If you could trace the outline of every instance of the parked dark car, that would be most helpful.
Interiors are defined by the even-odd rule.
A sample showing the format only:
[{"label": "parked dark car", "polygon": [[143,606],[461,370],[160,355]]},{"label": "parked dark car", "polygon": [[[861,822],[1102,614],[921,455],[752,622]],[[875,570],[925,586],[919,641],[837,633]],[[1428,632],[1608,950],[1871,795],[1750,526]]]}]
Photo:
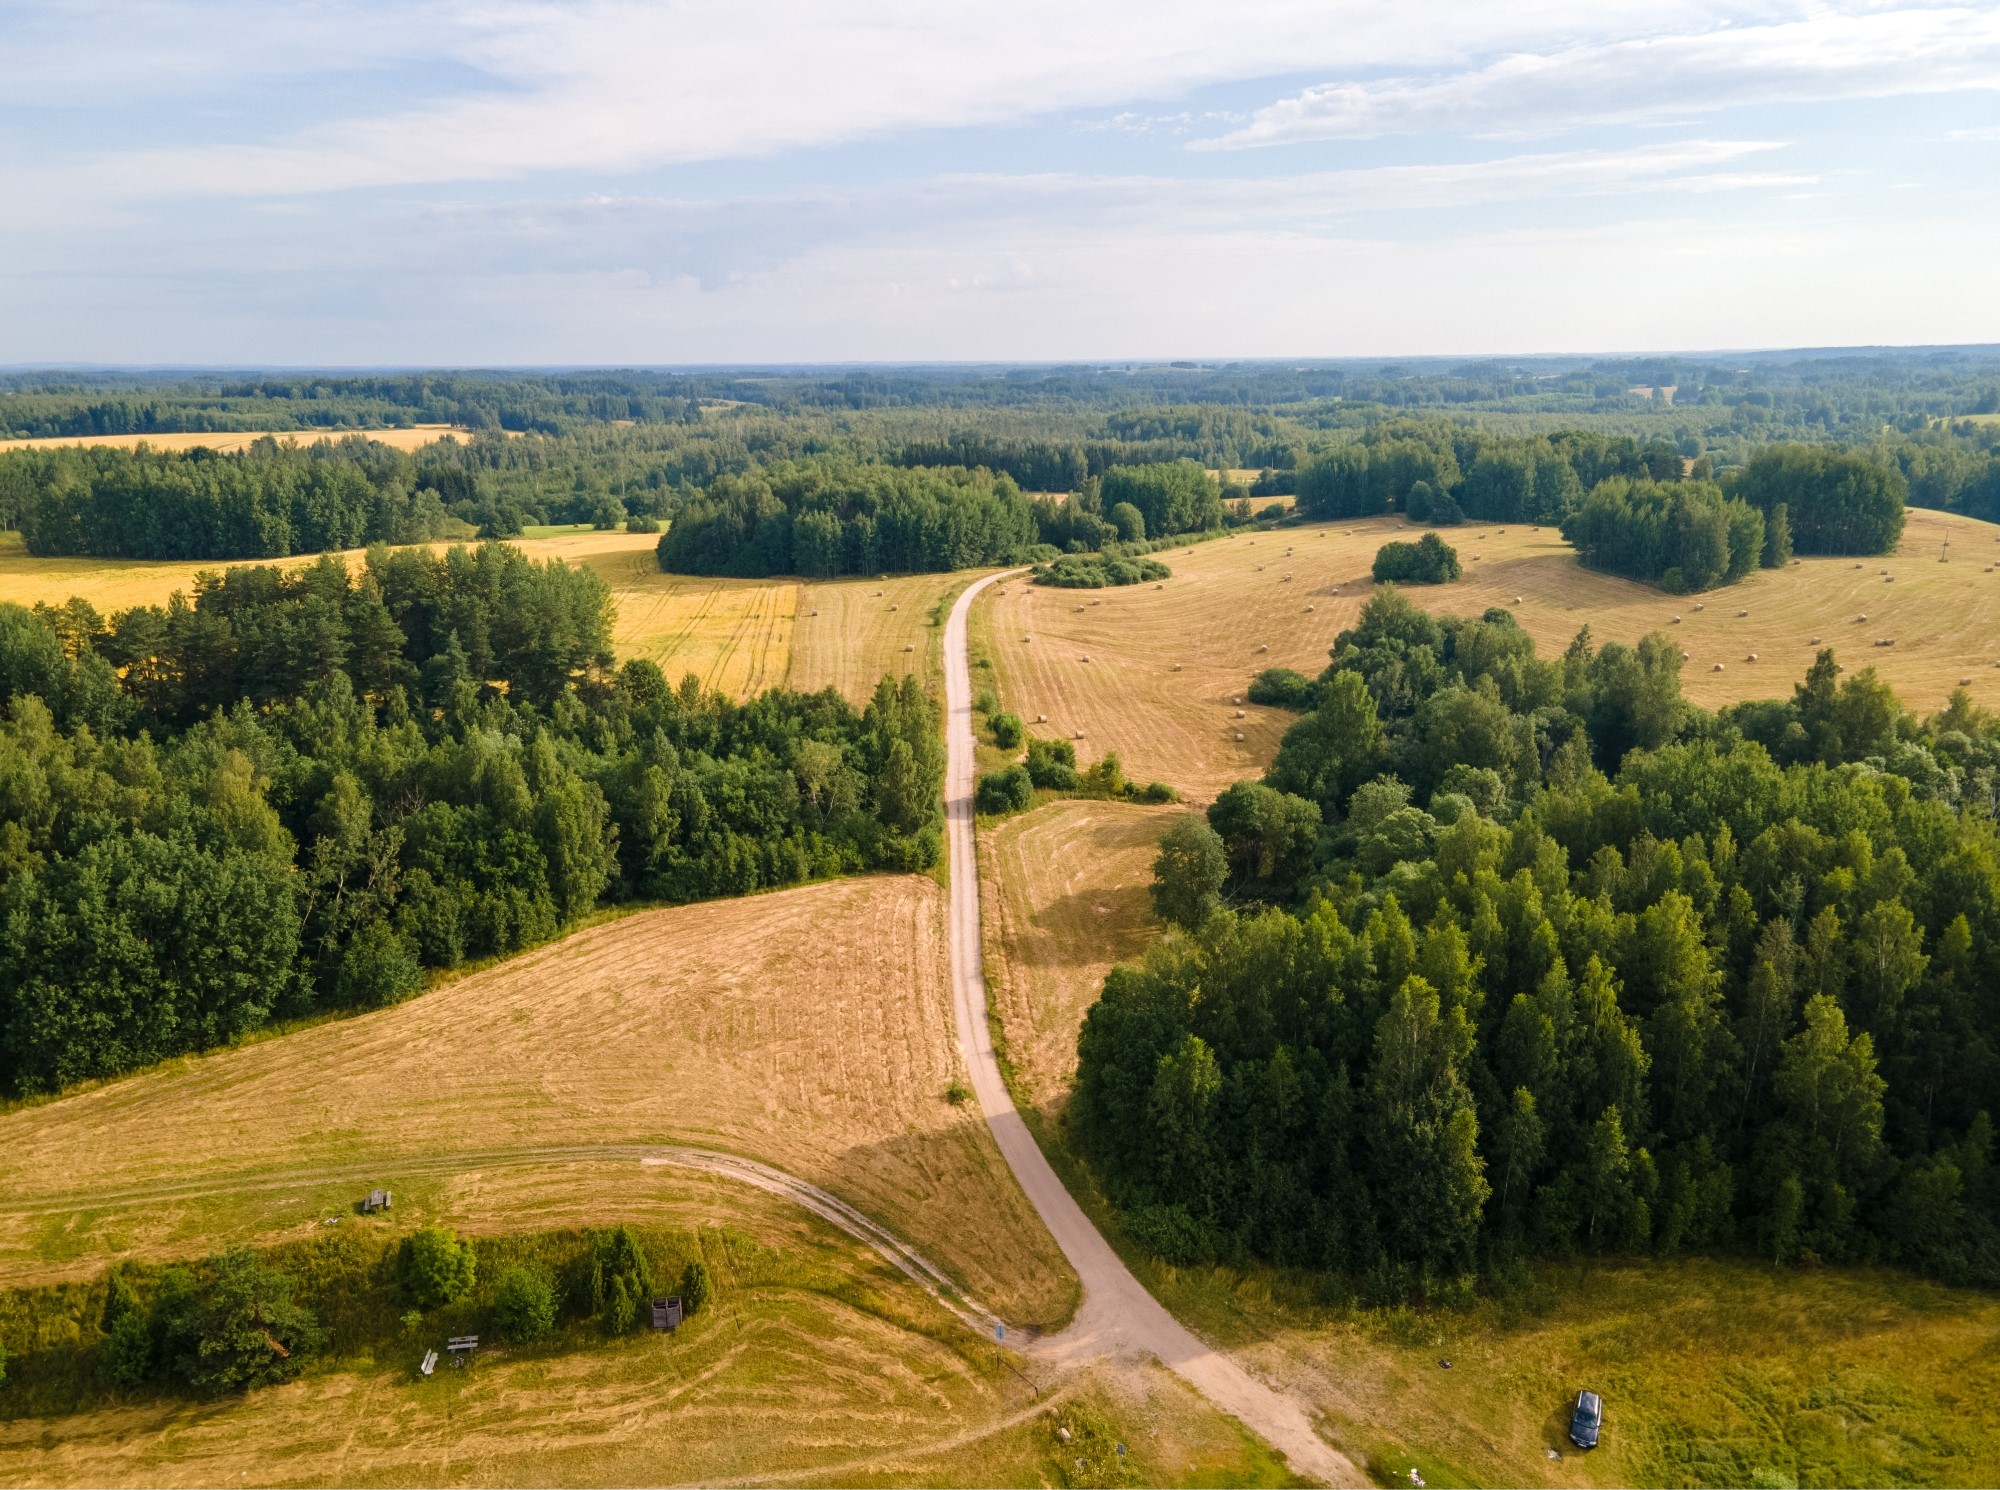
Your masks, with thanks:
[{"label": "parked dark car", "polygon": [[1569,1431],[1570,1440],[1579,1448],[1586,1450],[1594,1449],[1598,1445],[1602,1423],[1603,1410],[1600,1396],[1594,1392],[1584,1390],[1579,1392],[1572,1415]]}]

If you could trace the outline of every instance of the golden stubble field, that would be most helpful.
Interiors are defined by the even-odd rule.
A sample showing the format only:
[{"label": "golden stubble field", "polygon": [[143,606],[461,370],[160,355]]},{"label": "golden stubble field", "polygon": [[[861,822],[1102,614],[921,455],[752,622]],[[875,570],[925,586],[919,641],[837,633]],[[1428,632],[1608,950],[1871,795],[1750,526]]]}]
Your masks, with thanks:
[{"label": "golden stubble field", "polygon": [[[1012,583],[990,590],[974,612],[974,639],[993,662],[1000,696],[1037,733],[1074,740],[1082,763],[1115,751],[1134,779],[1164,779],[1199,801],[1265,769],[1293,715],[1240,702],[1255,672],[1276,665],[1317,676],[1339,631],[1353,624],[1373,588],[1368,572],[1380,544],[1420,532],[1396,517],[1228,537],[1161,554],[1174,576],[1164,583],[1088,592]],[[1438,613],[1476,614],[1496,604],[1511,609],[1545,654],[1561,651],[1586,623],[1597,641],[1635,642],[1653,629],[1667,632],[1688,652],[1683,691],[1705,706],[1787,694],[1823,644],[1836,647],[1845,668],[1877,667],[1915,710],[1934,711],[1963,679],[1978,702],[2000,708],[2000,568],[2000,527],[1914,508],[1898,554],[1879,560],[1816,558],[1702,596],[1680,597],[1580,567],[1556,530],[1472,525],[1445,532],[1467,570],[1457,584],[1407,589],[1412,600]]]},{"label": "golden stubble field", "polygon": [[1151,908],[1150,887],[1159,838],[1184,808],[1076,799],[1055,801],[982,830],[979,836],[983,937],[989,1004],[1005,1030],[1015,1101],[1052,1121],[1066,1100],[1076,1067],[1076,1035],[1113,962],[1138,958],[1159,930]]},{"label": "golden stubble field", "polygon": [[[407,427],[382,429],[336,428],[278,431],[224,432],[173,432],[146,434],[40,437],[0,440],[0,451],[75,446],[103,446],[131,449],[143,445],[158,451],[180,451],[201,447],[225,453],[239,451],[267,435],[283,443],[309,444],[319,440],[356,435],[407,452],[447,437],[469,438],[473,430],[444,424],[420,424]],[[519,437],[519,432],[507,432],[510,437]]]},{"label": "golden stubble field", "polygon": [[[1176,1317],[1231,1351],[1320,1416],[1332,1441],[1365,1462],[1378,1483],[1405,1482],[1412,1468],[1430,1485],[1991,1484],[2000,1473],[2000,1442],[1990,1405],[2000,1386],[2000,1301],[1986,1293],[1938,1286],[1884,1269],[1771,1269],[1744,1258],[1547,1264],[1523,1296],[1480,1302],[1469,1314],[1329,1304],[1314,1280],[1259,1267],[1175,1269],[1126,1248],[1127,1261]],[[1177,809],[1075,801],[1049,804],[981,832],[986,970],[1011,1088],[1080,1197],[1103,1212],[1056,1122],[1074,1079],[1076,1033],[1112,962],[1136,957],[1159,931],[1146,895],[1158,836]],[[1604,1446],[1586,1457],[1566,1444],[1564,1409],[1583,1385],[1601,1391],[1608,1402]]]},{"label": "golden stubble field", "polygon": [[[520,1230],[526,1222],[498,1173],[544,1149],[658,1143],[711,1147],[760,1159],[832,1192],[899,1232],[1001,1316],[1027,1325],[1057,1322],[1074,1306],[1075,1279],[1011,1178],[975,1108],[949,1104],[945,1089],[962,1074],[946,991],[942,892],[930,878],[875,876],[623,917],[444,986],[406,1004],[196,1058],[0,1116],[0,1285],[92,1274],[121,1256],[187,1256],[227,1242],[301,1236],[374,1183],[398,1192],[398,1225],[435,1215],[479,1230]],[[673,1171],[597,1165],[589,1152],[550,1156],[588,1169],[529,1210],[535,1225],[598,1223],[619,1212],[619,1189],[673,1188]]]},{"label": "golden stubble field", "polygon": [[[618,610],[612,639],[618,659],[646,658],[659,664],[672,683],[693,672],[705,685],[743,699],[779,684],[809,692],[833,685],[858,704],[865,703],[884,674],[915,673],[928,684],[938,678],[940,626],[931,624],[938,607],[976,575],[949,574],[827,581],[717,579],[661,573],[655,558],[657,535],[579,530],[511,541],[536,561],[556,559],[593,568],[608,582]],[[0,534],[0,602],[57,604],[78,595],[106,614],[137,605],[163,604],[175,593],[191,594],[198,574],[230,567],[218,561],[153,561],[30,557],[17,534]],[[338,555],[351,569],[359,568],[366,551],[354,549]],[[276,561],[287,570],[316,562],[317,555]]]}]

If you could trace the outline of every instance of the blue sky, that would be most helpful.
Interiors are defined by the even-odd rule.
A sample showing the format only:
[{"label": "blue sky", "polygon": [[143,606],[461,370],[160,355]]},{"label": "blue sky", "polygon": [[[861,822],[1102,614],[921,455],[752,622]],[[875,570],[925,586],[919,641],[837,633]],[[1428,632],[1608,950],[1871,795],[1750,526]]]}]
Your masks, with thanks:
[{"label": "blue sky", "polygon": [[1394,355],[2000,341],[2000,5],[1404,0],[1400,3],[750,0],[703,3],[34,3],[0,0],[0,362],[371,365]]}]

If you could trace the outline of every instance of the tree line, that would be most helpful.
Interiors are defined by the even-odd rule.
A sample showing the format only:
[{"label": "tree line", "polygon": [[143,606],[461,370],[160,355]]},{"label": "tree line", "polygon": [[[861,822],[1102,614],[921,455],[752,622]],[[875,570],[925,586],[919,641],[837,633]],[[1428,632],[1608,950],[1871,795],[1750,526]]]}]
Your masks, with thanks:
[{"label": "tree line", "polygon": [[2000,1190],[1992,1115],[2000,1106],[2000,724],[1963,694],[1920,723],[1870,670],[1847,676],[1827,651],[1790,697],[1706,713],[1680,696],[1678,651],[1663,637],[1595,647],[1586,630],[1562,657],[1543,658],[1507,612],[1434,619],[1385,589],[1346,633],[1263,782],[1242,782],[1168,832],[1155,870],[1155,905],[1178,928],[1139,965],[1114,969],[1081,1034],[1073,1123],[1138,1240],[1175,1261],[1251,1256],[1349,1274],[1388,1294],[1452,1291],[1531,1256],[1738,1251],[1776,1261],[1894,1261],[1951,1281],[2000,1282]]},{"label": "tree line", "polygon": [[675,689],[650,662],[610,666],[611,601],[596,575],[492,545],[474,551],[374,553],[354,575],[332,558],[292,573],[247,567],[204,578],[193,599],[101,617],[80,601],[36,612],[0,605],[0,1089],[41,1092],[226,1042],[274,1020],[390,1002],[418,989],[427,972],[543,942],[607,901],[704,899],[869,868],[924,869],[939,857],[942,752],[933,705],[912,679],[885,679],[864,711],[837,694],[772,691],[741,705],[688,679]]}]

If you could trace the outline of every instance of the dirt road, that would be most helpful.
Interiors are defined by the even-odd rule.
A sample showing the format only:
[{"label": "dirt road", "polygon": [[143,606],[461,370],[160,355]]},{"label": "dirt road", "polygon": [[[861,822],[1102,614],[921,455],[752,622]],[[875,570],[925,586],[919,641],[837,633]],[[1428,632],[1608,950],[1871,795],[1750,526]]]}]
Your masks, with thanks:
[{"label": "dirt road", "polygon": [[949,941],[951,981],[959,1041],[982,1109],[1004,1158],[1082,1282],[1083,1302],[1070,1328],[1031,1347],[1036,1356],[1067,1362],[1098,1355],[1152,1355],[1284,1454],[1294,1472],[1329,1484],[1358,1485],[1368,1483],[1354,1464],[1319,1438],[1302,1406],[1249,1375],[1235,1360],[1209,1347],[1176,1321],[1136,1280],[1062,1185],[1017,1112],[997,1066],[987,1019],[973,816],[975,757],[966,630],[972,600],[998,575],[977,582],[961,594],[950,613],[943,640],[946,686],[948,759],[945,794],[950,872]]}]

